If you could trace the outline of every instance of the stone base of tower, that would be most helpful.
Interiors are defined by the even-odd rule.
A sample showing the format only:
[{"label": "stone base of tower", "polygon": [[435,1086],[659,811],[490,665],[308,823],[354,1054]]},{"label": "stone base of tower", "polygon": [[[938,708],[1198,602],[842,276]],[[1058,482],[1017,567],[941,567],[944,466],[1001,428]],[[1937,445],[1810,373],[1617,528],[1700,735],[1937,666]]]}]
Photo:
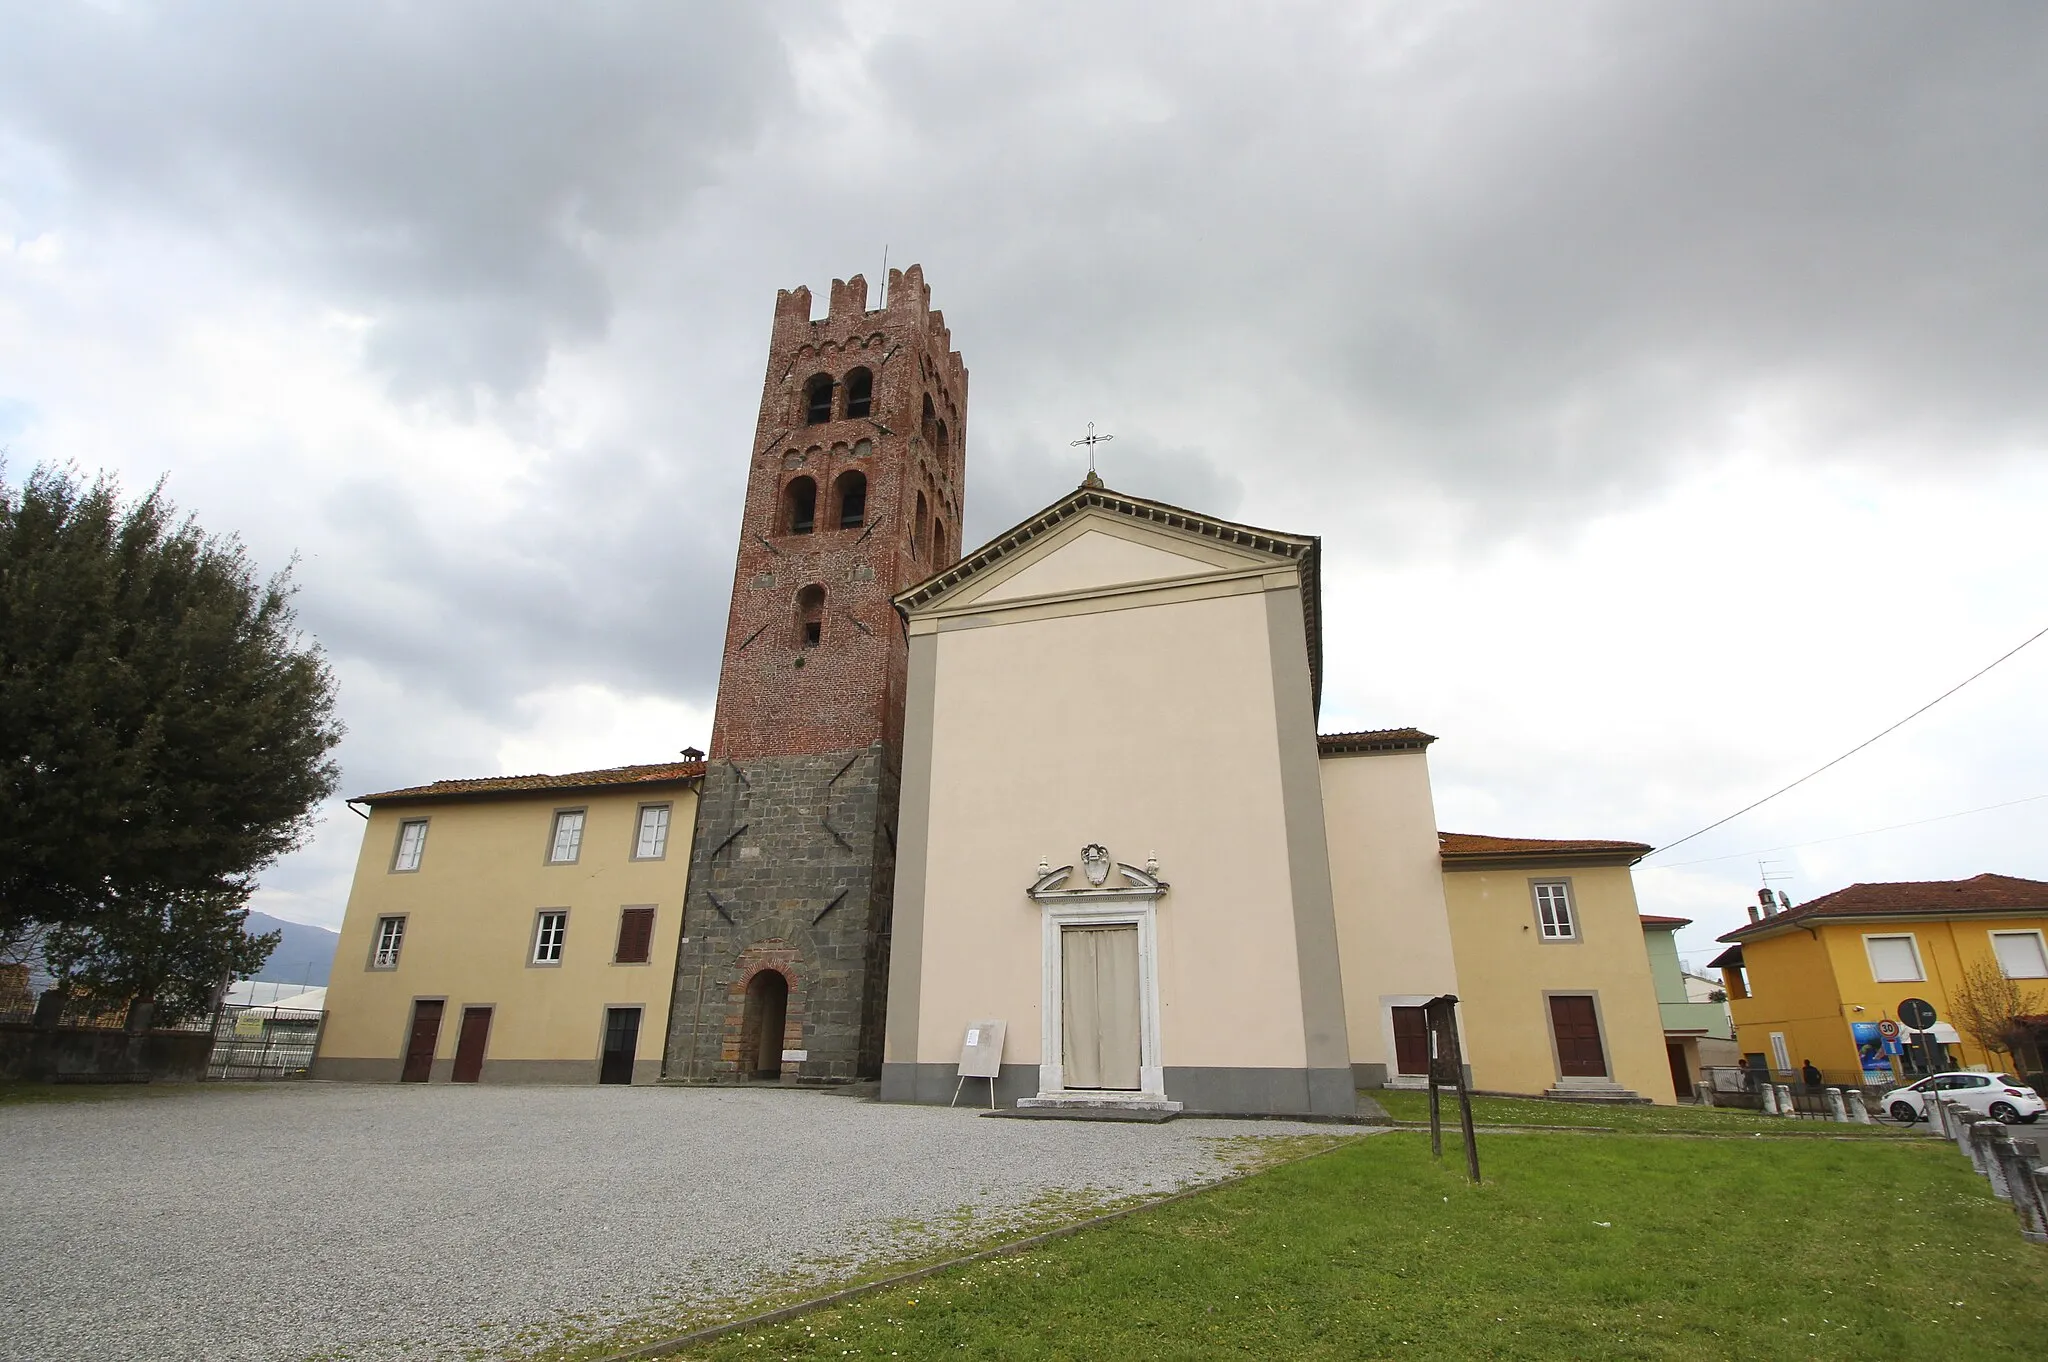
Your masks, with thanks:
[{"label": "stone base of tower", "polygon": [[700,797],[663,1068],[669,1081],[761,1081],[844,1082],[880,1075],[899,771],[891,749],[878,744],[852,752],[712,761]]}]

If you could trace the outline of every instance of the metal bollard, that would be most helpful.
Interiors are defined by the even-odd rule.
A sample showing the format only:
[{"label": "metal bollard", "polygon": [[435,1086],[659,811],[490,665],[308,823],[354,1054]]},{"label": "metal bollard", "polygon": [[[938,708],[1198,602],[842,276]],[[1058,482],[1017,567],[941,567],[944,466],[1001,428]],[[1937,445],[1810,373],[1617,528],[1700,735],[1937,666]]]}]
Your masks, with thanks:
[{"label": "metal bollard", "polygon": [[1849,1118],[1842,1091],[1839,1087],[1828,1087],[1825,1094],[1831,1120],[1840,1123],[1847,1123]]},{"label": "metal bollard", "polygon": [[1863,1124],[1871,1124],[1871,1116],[1867,1107],[1861,1090],[1852,1088],[1844,1094],[1849,1120],[1854,1123]]},{"label": "metal bollard", "polygon": [[1796,1109],[1790,1087],[1786,1085],[1777,1085],[1776,1090],[1779,1109],[1778,1115],[1789,1117],[1795,1115]]}]

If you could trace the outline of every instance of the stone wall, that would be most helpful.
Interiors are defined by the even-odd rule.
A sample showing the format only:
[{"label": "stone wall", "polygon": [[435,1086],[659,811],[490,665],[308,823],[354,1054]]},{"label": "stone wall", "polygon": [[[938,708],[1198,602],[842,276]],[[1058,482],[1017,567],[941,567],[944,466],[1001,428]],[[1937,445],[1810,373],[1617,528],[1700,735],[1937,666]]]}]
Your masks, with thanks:
[{"label": "stone wall", "polygon": [[712,762],[701,797],[665,1052],[664,1077],[684,1081],[731,1081],[746,1077],[741,1064],[749,983],[762,969],[778,970],[790,986],[782,1049],[807,1053],[781,1066],[785,1081],[846,1081],[879,1075],[894,863],[898,772],[890,749],[879,743],[851,752]]},{"label": "stone wall", "polygon": [[38,1028],[30,1024],[0,1023],[0,1081],[48,1082],[63,1079],[115,1079],[140,1075],[163,1081],[197,1081],[204,1078],[214,1039],[209,1032],[169,1031],[131,1033],[114,1029],[74,1027]]}]

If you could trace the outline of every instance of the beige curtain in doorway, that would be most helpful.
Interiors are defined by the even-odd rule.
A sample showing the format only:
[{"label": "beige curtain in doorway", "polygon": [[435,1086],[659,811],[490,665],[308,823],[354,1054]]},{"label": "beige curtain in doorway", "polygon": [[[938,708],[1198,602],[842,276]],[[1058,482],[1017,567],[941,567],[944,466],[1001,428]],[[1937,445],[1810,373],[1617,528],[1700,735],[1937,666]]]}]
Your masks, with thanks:
[{"label": "beige curtain in doorway", "polygon": [[1062,1034],[1066,1089],[1138,1090],[1140,1086],[1140,1026],[1138,929],[1134,926],[1072,927],[1062,930]]}]

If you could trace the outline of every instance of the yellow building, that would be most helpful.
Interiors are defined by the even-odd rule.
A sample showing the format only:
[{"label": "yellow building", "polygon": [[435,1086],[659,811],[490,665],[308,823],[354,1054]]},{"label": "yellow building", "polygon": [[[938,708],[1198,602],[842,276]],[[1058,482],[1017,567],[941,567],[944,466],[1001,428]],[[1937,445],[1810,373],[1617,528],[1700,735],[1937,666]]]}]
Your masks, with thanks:
[{"label": "yellow building", "polygon": [[1629,867],[1652,848],[1626,841],[1543,840],[1444,833],[1440,838],[1444,891],[1458,980],[1465,1048],[1475,1087],[1485,1090],[1670,1103],[1675,1101],[1662,1021]]},{"label": "yellow building", "polygon": [[702,762],[683,762],[549,776],[447,781],[361,797],[368,820],[327,996],[328,1019],[313,1066],[314,1077],[363,1080],[543,1082],[649,1082],[658,1077],[679,937]]},{"label": "yellow building", "polygon": [[[1740,1045],[1751,1068],[1767,1067],[1782,1081],[1795,1081],[1809,1060],[1833,1083],[1889,1082],[1896,1062],[1877,1045],[1876,1023],[1899,1018],[1899,1004],[1910,997],[1925,1000],[1936,1009],[1934,1066],[2000,1068],[2009,1063],[1953,1027],[1952,993],[1972,965],[1992,964],[2035,994],[2037,1013],[2048,1013],[2048,883],[1985,873],[1962,881],[1858,884],[1780,912],[1751,909],[1752,923],[1719,939],[1735,944],[1712,963],[1723,972]],[[2040,1067],[2039,1040],[2009,1062],[2023,1068]],[[1898,1068],[1923,1069],[1924,1058],[1896,1056]]]}]

